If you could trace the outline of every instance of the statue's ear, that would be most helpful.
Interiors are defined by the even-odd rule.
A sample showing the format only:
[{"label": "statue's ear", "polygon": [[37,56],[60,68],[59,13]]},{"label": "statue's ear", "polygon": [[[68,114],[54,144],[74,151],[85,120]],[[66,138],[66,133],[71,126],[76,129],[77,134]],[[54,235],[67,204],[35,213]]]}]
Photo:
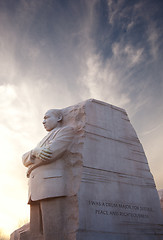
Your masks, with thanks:
[{"label": "statue's ear", "polygon": [[63,118],[61,114],[58,116],[58,122],[62,121]]}]

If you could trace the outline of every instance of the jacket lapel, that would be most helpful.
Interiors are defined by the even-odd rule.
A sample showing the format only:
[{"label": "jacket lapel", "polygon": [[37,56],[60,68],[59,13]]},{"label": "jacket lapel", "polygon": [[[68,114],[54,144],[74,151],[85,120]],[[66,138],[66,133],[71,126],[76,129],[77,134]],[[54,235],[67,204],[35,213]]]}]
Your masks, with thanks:
[{"label": "jacket lapel", "polygon": [[56,130],[53,130],[46,135],[41,141],[39,145],[40,145],[41,148],[47,141],[47,140],[52,139],[55,137],[58,132],[59,132],[60,128]]}]

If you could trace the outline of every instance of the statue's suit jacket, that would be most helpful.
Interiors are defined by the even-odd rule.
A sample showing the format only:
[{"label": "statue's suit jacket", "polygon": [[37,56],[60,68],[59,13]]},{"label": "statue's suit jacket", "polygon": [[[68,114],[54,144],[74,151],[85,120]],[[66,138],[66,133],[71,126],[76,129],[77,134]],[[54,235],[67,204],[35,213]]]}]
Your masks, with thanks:
[{"label": "statue's suit jacket", "polygon": [[33,162],[30,152],[25,153],[22,158],[23,158],[23,163],[28,169],[27,175],[29,178],[29,201],[35,201],[53,197],[66,196],[72,195],[73,193],[70,188],[71,182],[70,184],[68,174],[71,174],[71,170],[69,165],[67,161],[68,161],[67,154],[70,147],[73,141],[74,135],[74,129],[69,126],[64,127],[54,130],[50,131],[46,137],[42,139],[42,140],[37,146],[38,148],[45,147],[49,147],[52,152],[52,161],[47,163],[43,162],[38,158],[36,157]]}]

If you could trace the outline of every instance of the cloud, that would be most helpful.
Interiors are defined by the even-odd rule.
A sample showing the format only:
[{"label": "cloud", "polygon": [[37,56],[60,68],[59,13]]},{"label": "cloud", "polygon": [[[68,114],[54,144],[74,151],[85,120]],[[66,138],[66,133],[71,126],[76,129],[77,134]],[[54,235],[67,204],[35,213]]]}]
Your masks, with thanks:
[{"label": "cloud", "polygon": [[[135,66],[136,64],[140,64],[143,59],[143,48],[137,48],[139,49],[133,48],[135,47],[129,44],[125,44],[120,42],[119,43],[115,43],[112,45],[113,57],[113,58],[117,60],[116,65],[118,62],[118,64],[122,63],[127,66],[126,67],[126,68],[130,68]],[[122,60],[123,58],[123,62]]]},{"label": "cloud", "polygon": [[[4,160],[1,173],[5,172],[3,190],[3,203],[12,199],[15,204],[15,209],[11,210],[14,223],[16,218],[15,214],[21,201],[25,204],[27,197],[27,185],[25,175],[25,170],[21,162],[21,155],[35,146],[40,139],[46,134],[42,126],[42,119],[44,112],[51,108],[60,108],[75,104],[89,98],[95,98],[126,109],[133,124],[147,150],[150,162],[154,168],[154,175],[159,175],[156,179],[159,187],[163,182],[160,169],[153,166],[155,160],[160,167],[160,158],[162,149],[160,145],[162,126],[157,128],[163,119],[163,110],[161,104],[162,88],[162,40],[161,21],[155,17],[159,15],[158,7],[151,1],[149,6],[147,1],[137,1],[131,2],[123,0],[115,1],[90,1],[70,1],[66,2],[49,0],[45,1],[30,1],[23,0],[14,2],[5,1],[6,6],[0,8],[0,63],[1,67],[0,76],[0,126],[1,134],[0,138]],[[20,190],[19,201],[17,196],[10,190],[17,185]],[[8,189],[12,194],[8,195],[4,189]],[[9,183],[13,177],[13,185]],[[9,214],[6,219],[10,218]]]},{"label": "cloud", "polygon": [[150,28],[149,26],[147,33],[148,31],[148,40],[150,45],[150,49],[151,55],[153,58],[153,59],[157,59],[158,57],[159,45],[159,35],[156,27],[155,26],[151,26],[154,24],[151,24]]},{"label": "cloud", "polygon": [[124,106],[129,100],[127,94],[123,94],[121,93],[122,89],[120,84],[119,82],[119,78],[118,73],[119,74],[114,68],[111,61],[106,61],[105,64],[102,61],[101,57],[98,55],[94,53],[90,53],[86,61],[86,67],[84,68],[82,76],[80,81],[82,81],[85,86],[88,90],[84,96],[86,98],[88,98],[88,96],[103,100],[104,101],[112,103],[117,104],[120,106]]},{"label": "cloud", "polygon": [[[79,101],[85,97],[87,98],[91,97],[102,98],[104,100],[110,100],[115,104],[118,102],[114,100],[121,94],[120,92],[123,88],[122,84],[125,84],[129,77],[132,77],[132,72],[129,70],[136,65],[140,64],[143,59],[143,55],[144,49],[125,43],[123,39],[112,44],[113,56],[109,58],[103,63],[103,56],[96,52],[96,46],[95,42],[92,38],[92,27],[96,26],[97,19],[96,8],[97,0],[86,4],[86,13],[82,15],[80,21],[77,19],[78,24],[72,24],[71,28],[65,25],[65,20],[63,20],[62,15],[57,19],[57,30],[55,22],[56,18],[54,16],[54,25],[50,23],[52,32],[56,32],[56,36],[52,35],[45,36],[45,27],[49,21],[40,18],[39,26],[35,16],[37,12],[42,10],[43,5],[41,3],[37,8],[30,2],[23,1],[18,10],[19,14],[17,17],[17,22],[16,31],[11,33],[17,39],[12,46],[12,50],[10,56],[13,60],[11,64],[6,64],[6,70],[14,65],[14,75],[11,77],[14,84],[21,85],[23,81],[25,86],[28,86],[28,90],[36,96],[42,95],[42,98],[49,102],[53,100],[56,104],[61,106],[68,98],[70,105],[74,100]],[[129,90],[126,94],[123,89],[122,98],[122,104],[129,102]],[[39,40],[35,33],[42,23],[42,36]],[[57,3],[57,9],[60,13],[65,14],[60,5]],[[73,6],[73,16],[77,15],[79,9]],[[120,8],[124,5],[119,2],[120,6],[114,6],[117,14]],[[51,92],[52,88],[57,90],[53,96],[47,92]],[[108,91],[111,90],[114,97],[108,98]],[[22,30],[23,22],[27,28],[27,32]],[[65,18],[69,20],[68,25],[71,20],[66,13]],[[128,78],[123,76],[129,74]],[[54,45],[51,43],[54,38]],[[92,73],[96,67],[94,75]],[[6,72],[5,79],[8,77]],[[31,39],[31,33],[34,34]],[[6,36],[3,41],[6,42]],[[11,29],[12,23],[9,24]],[[32,89],[29,88],[30,84]],[[76,46],[74,43],[76,40]],[[99,88],[100,83],[101,89]],[[38,35],[40,34],[38,30]],[[32,17],[28,19],[32,15]]]},{"label": "cloud", "polygon": [[142,135],[146,135],[150,134],[154,132],[160,128],[161,128],[161,127],[163,124],[159,124],[161,125],[158,125],[149,130],[142,133]]},{"label": "cloud", "polygon": [[116,1],[112,0],[108,0],[109,14],[109,23],[112,24],[113,24],[115,20],[117,20],[118,15],[120,18],[122,15],[122,11],[121,11],[123,7],[124,1],[125,0],[120,0]]}]

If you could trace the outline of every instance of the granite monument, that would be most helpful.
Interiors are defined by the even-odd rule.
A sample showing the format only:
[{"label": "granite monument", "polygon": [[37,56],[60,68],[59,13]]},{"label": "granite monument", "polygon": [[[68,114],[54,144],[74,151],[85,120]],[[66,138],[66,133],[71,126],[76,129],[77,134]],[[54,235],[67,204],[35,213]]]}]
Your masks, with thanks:
[{"label": "granite monument", "polygon": [[32,240],[101,240],[163,240],[163,216],[161,210],[160,203],[153,177],[150,171],[144,151],[135,131],[130,122],[125,110],[103,102],[93,99],[86,101],[64,109],[58,110],[50,110],[45,114],[43,123],[46,129],[49,133],[35,148],[23,155],[23,164],[28,168],[27,175],[29,178],[29,202],[31,210],[29,224],[17,230],[11,235],[11,239]]}]

